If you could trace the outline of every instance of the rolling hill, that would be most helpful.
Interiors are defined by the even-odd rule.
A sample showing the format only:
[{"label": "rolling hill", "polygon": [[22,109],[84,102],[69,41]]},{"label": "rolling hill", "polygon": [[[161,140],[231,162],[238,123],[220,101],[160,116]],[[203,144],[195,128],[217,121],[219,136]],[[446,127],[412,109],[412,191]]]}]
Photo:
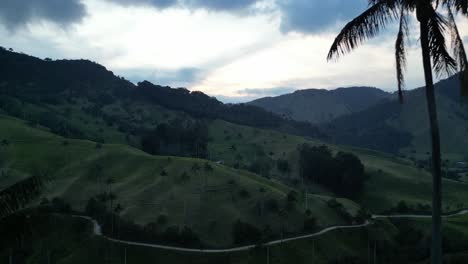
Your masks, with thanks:
[{"label": "rolling hill", "polygon": [[[83,211],[89,199],[111,189],[116,196],[115,202],[121,205],[121,217],[144,226],[154,224],[163,216],[168,223],[160,223],[162,229],[168,229],[172,226],[189,226],[207,246],[224,247],[233,244],[232,224],[239,219],[261,230],[270,229],[277,237],[283,229],[287,234],[301,233],[308,218],[312,216],[321,227],[348,222],[342,212],[328,204],[334,198],[353,216],[363,207],[375,213],[393,210],[402,200],[411,208],[428,207],[431,195],[431,178],[427,171],[417,168],[412,160],[370,150],[329,143],[309,137],[319,130],[304,123],[287,120],[254,106],[238,105],[225,105],[201,93],[158,86],[144,81],[136,86],[114,75],[103,67],[88,61],[44,61],[26,55],[0,51],[1,92],[0,103],[0,190],[27,176],[40,175],[50,180],[44,197],[50,198],[58,196],[71,204],[74,209]],[[327,145],[334,154],[343,151],[355,154],[362,162],[369,177],[361,194],[353,201],[339,197],[321,185],[305,181],[300,172],[298,147],[303,144]],[[165,152],[145,153],[144,137],[164,131],[157,136],[168,137],[190,127],[193,123],[203,137],[203,144],[195,144],[195,152],[186,151],[171,155],[166,153],[181,148],[181,144],[170,145]],[[465,207],[468,196],[465,183],[444,180],[444,210],[449,211]],[[287,173],[279,169],[278,162],[287,162],[289,169]],[[203,155],[198,155],[200,148],[206,148]],[[176,139],[184,139],[192,130]],[[54,79],[54,74],[59,74],[60,78]]]},{"label": "rolling hill", "polygon": [[[89,199],[105,192],[111,188],[116,197],[115,203],[121,204],[123,210],[121,216],[142,225],[154,222],[163,214],[168,220],[168,224],[163,224],[161,228],[165,228],[175,225],[188,225],[199,235],[203,242],[214,247],[230,246],[233,242],[230,236],[233,223],[239,219],[255,226],[261,231],[268,225],[276,235],[281,228],[292,233],[302,232],[303,223],[306,218],[304,200],[299,200],[297,204],[284,212],[288,221],[282,221],[283,215],[279,213],[286,206],[288,194],[295,190],[278,182],[268,180],[257,175],[200,159],[164,156],[153,156],[126,145],[112,144],[99,144],[91,141],[66,139],[48,132],[46,128],[28,126],[24,121],[0,115],[0,137],[4,143],[0,148],[2,176],[0,182],[2,189],[29,175],[41,175],[49,181],[44,198],[62,197],[77,210],[83,211]],[[338,212],[327,205],[327,201],[332,198],[309,196],[308,203],[311,215],[317,219],[317,224],[324,226],[345,223]],[[343,204],[356,213],[356,204],[344,201]],[[260,209],[268,204],[276,204],[269,209]]]},{"label": "rolling hill", "polygon": [[[328,143],[351,145],[405,156],[415,161],[424,161],[428,159],[429,145],[429,139],[428,120],[424,88],[413,89],[405,92],[405,103],[401,105],[393,95],[375,88],[361,87],[349,87],[329,91],[323,90],[303,90],[276,97],[264,98],[252,101],[251,105],[259,106],[270,111],[291,119],[319,124],[320,129],[328,136]],[[453,164],[468,159],[468,143],[466,135],[468,134],[468,103],[459,96],[459,77],[455,76],[437,83],[436,88],[443,157]]]},{"label": "rolling hill", "polygon": [[[316,127],[304,122],[288,120],[257,107],[243,104],[235,105],[227,105],[201,92],[196,91],[192,92],[184,88],[174,89],[170,87],[155,85],[147,81],[140,82],[136,85],[114,74],[103,66],[87,60],[44,60],[24,54],[12,52],[5,49],[0,49],[0,104],[9,114],[33,121],[37,120],[41,117],[23,112],[21,104],[28,103],[38,106],[49,105],[80,104],[81,109],[92,115],[111,121],[101,110],[106,106],[116,102],[131,101],[133,105],[137,103],[157,105],[173,110],[184,112],[198,118],[221,119],[240,124],[265,128],[306,136],[317,137],[325,136]],[[132,127],[133,133],[137,132],[138,128]],[[69,132],[74,132],[69,128]],[[80,135],[75,133],[75,137]]]},{"label": "rolling hill", "polygon": [[[425,95],[422,87],[405,93],[405,102],[402,106],[395,100],[387,100],[362,111],[351,115],[338,118],[328,124],[324,125],[335,143],[352,145],[395,153],[399,153],[415,160],[424,160],[428,158],[427,154],[430,150],[429,137],[429,126]],[[465,160],[468,155],[468,141],[466,136],[468,132],[468,104],[459,95],[459,87],[458,76],[436,83],[436,92],[443,158],[453,162]]]},{"label": "rolling hill", "polygon": [[349,88],[339,88],[334,90],[314,89],[299,90],[292,93],[274,97],[268,97],[255,100],[249,103],[249,104],[261,107],[276,114],[295,120],[308,122],[316,124],[329,122],[339,117],[352,114],[363,110],[369,107],[377,104],[383,99],[392,97],[392,95],[376,88],[366,87],[351,87]]}]

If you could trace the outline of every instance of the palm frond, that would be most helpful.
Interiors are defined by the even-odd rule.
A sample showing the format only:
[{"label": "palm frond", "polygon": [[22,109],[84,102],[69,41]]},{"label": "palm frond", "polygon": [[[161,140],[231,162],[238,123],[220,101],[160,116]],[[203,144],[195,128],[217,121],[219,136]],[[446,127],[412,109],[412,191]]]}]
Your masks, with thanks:
[{"label": "palm frond", "polygon": [[442,76],[445,72],[449,76],[456,72],[456,61],[452,58],[447,50],[445,38],[444,34],[446,30],[447,25],[447,21],[439,14],[435,10],[431,8],[427,15],[428,15],[428,19],[427,24],[429,36],[429,46],[430,52],[433,62],[433,68],[438,77]]},{"label": "palm frond", "polygon": [[395,46],[396,65],[398,85],[398,94],[400,103],[403,103],[403,91],[405,84],[404,72],[406,69],[406,47],[405,39],[409,35],[408,18],[405,9],[401,7],[400,21],[399,30],[396,41]]},{"label": "palm frond", "polygon": [[450,9],[453,8],[457,13],[461,13],[465,15],[468,15],[468,1],[466,0],[438,0],[438,2],[440,2],[448,8]]},{"label": "palm frond", "polygon": [[29,203],[35,199],[39,196],[43,187],[43,183],[40,177],[34,176],[25,179],[7,188],[0,191],[0,219],[8,216],[25,207]]},{"label": "palm frond", "polygon": [[336,38],[329,52],[327,59],[330,60],[337,59],[341,56],[353,50],[366,40],[374,37],[390,22],[391,22],[398,17],[399,5],[399,1],[391,0],[380,0],[371,6],[363,13],[347,24]]},{"label": "palm frond", "polygon": [[452,46],[454,57],[457,63],[461,84],[461,92],[462,96],[468,96],[468,82],[467,84],[468,79],[465,78],[466,70],[467,72],[468,62],[467,55],[464,46],[463,41],[459,33],[458,27],[456,23],[454,15],[451,8],[449,6],[448,9],[449,24],[451,32]]}]

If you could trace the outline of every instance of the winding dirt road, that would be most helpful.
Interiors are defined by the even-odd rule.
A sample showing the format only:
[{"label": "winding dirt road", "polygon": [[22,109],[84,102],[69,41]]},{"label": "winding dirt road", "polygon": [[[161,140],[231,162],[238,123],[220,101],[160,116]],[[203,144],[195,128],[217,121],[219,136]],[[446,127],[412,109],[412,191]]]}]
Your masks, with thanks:
[{"label": "winding dirt road", "polygon": [[[251,250],[259,245],[255,244],[225,249],[202,249],[167,246],[158,244],[142,243],[116,239],[105,236],[102,232],[101,226],[99,224],[95,219],[85,216],[73,215],[73,217],[85,219],[93,223],[93,231],[94,235],[103,237],[110,241],[122,244],[160,249],[183,252],[202,253],[227,253]],[[356,229],[365,227],[371,225],[373,221],[366,221],[365,223],[356,225],[338,226],[332,226],[311,234],[276,240],[261,244],[264,246],[270,246],[283,243],[320,236],[336,230],[351,229]],[[402,214],[400,215],[372,215],[370,219],[395,218],[431,218],[431,215],[416,215],[410,214],[406,215]],[[454,217],[464,215],[468,215],[468,210],[463,210],[452,214],[441,216],[444,218]]]}]

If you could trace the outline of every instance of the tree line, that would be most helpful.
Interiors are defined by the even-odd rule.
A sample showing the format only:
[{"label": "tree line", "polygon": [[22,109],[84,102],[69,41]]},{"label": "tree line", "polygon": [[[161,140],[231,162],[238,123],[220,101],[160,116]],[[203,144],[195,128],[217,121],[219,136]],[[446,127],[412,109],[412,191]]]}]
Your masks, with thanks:
[{"label": "tree line", "polygon": [[361,192],[368,177],[365,171],[364,166],[358,157],[351,153],[343,152],[339,152],[334,156],[332,152],[326,145],[318,146],[313,146],[306,144],[302,144],[299,148],[300,157],[299,162],[302,175],[306,180],[323,185],[338,195],[350,198],[356,198]]}]

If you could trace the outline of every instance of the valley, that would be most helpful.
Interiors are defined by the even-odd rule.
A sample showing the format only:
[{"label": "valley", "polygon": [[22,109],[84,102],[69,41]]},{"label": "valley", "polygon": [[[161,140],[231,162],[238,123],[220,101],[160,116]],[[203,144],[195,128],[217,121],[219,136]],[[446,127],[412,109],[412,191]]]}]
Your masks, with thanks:
[{"label": "valley", "polygon": [[[427,259],[427,254],[419,251],[428,235],[426,219],[411,219],[411,228],[401,219],[380,219],[366,226],[372,215],[427,215],[431,213],[432,180],[426,165],[418,166],[418,162],[426,157],[425,141],[415,133],[410,147],[395,142],[398,153],[372,147],[374,143],[352,144],[353,136],[367,133],[357,120],[366,120],[373,125],[380,125],[367,117],[355,117],[371,113],[380,120],[379,110],[395,103],[377,91],[375,102],[320,125],[291,120],[250,105],[226,105],[201,93],[143,83],[136,86],[88,61],[57,61],[66,77],[52,84],[47,81],[56,64],[2,50],[1,70],[7,78],[1,82],[0,115],[0,192],[32,176],[42,178],[45,186],[36,200],[27,207],[35,221],[21,220],[16,224],[37,223],[44,234],[29,234],[32,243],[22,256],[32,262],[43,257],[45,240],[55,245],[57,263],[78,263],[87,257],[100,264],[103,257],[121,260],[123,251],[130,258],[145,262],[148,258],[182,263],[194,258],[195,263],[257,263],[265,261],[266,250],[274,263],[285,263],[294,259],[298,264],[314,258],[319,263],[349,263],[366,259],[371,242],[376,249],[387,247],[392,249],[380,255],[390,261],[393,252],[398,252],[402,232],[417,232],[417,245],[407,241],[403,250],[415,250],[414,258],[420,261]],[[89,221],[70,217],[77,214],[96,218],[105,235],[120,240],[187,248],[220,249],[259,244],[244,252],[221,252],[207,256],[201,252],[177,254],[165,250],[118,243],[94,236]],[[452,213],[468,207],[468,189],[465,181],[443,178],[443,212]],[[463,158],[463,143],[444,133],[458,148],[448,146],[447,167]],[[465,239],[466,216],[457,216],[446,220],[449,232],[461,233],[460,240]],[[266,242],[311,235],[331,227],[330,232],[300,240],[262,245]],[[385,126],[399,128],[399,122],[403,122],[407,111],[420,112],[424,110],[412,108],[401,113],[401,119],[387,119]],[[459,255],[467,252],[458,237],[450,254]],[[362,188],[349,193],[345,190],[358,180],[362,182]],[[14,74],[19,69],[38,73],[28,75],[30,80]],[[362,172],[350,171],[343,164],[358,164]],[[315,158],[323,160],[310,168],[303,165]],[[357,132],[344,127],[349,122],[364,131]],[[7,247],[0,247],[0,257],[9,255]],[[448,100],[440,102],[443,110],[453,105]],[[330,182],[326,179],[339,174],[343,177]],[[66,73],[76,71],[77,66],[83,76]],[[333,230],[335,226],[360,227]],[[63,243],[55,243],[60,236],[66,236]],[[340,168],[330,174],[325,171],[334,167]],[[55,230],[49,221],[58,221]],[[369,134],[370,139],[379,140],[383,139]],[[443,124],[448,128],[456,119]],[[333,129],[340,131],[338,141]],[[20,60],[26,64],[8,64]],[[305,149],[313,156],[307,157]]]}]

